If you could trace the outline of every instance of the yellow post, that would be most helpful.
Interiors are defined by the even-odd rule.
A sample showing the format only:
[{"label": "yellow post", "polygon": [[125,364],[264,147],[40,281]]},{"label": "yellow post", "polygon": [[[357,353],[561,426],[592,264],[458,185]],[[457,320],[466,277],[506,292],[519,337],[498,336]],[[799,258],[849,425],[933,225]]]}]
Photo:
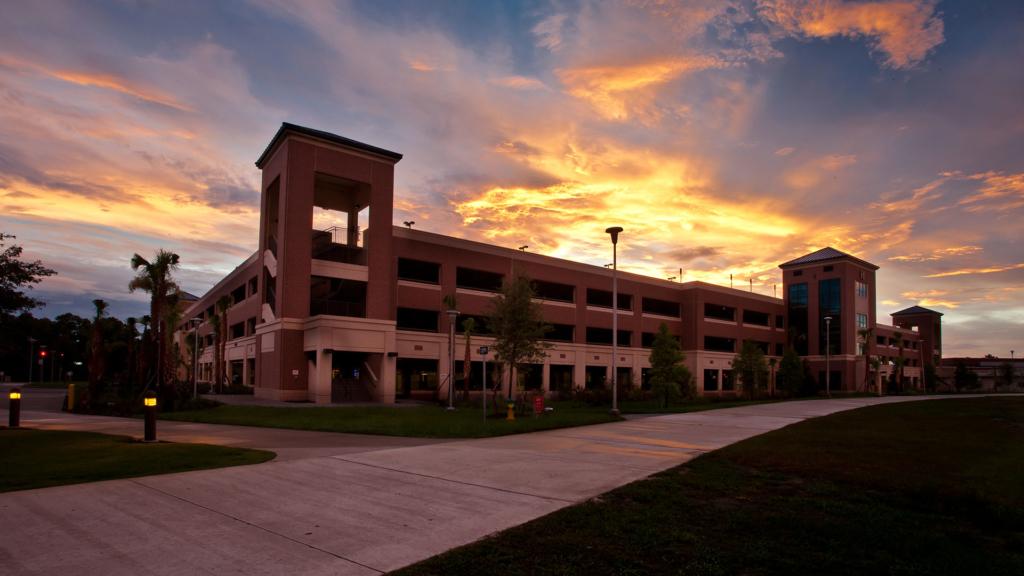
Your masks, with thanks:
[{"label": "yellow post", "polygon": [[515,404],[512,402],[507,402],[507,414],[506,421],[515,421]]},{"label": "yellow post", "polygon": [[71,382],[68,386],[67,399],[67,412],[74,412],[75,400],[75,384]]}]

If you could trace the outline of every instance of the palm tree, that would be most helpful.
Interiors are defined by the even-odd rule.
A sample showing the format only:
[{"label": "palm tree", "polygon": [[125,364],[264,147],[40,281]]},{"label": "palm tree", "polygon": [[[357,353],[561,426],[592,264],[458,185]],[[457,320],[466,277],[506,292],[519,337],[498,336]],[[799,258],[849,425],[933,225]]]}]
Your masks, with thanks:
[{"label": "palm tree", "polygon": [[858,329],[858,335],[861,339],[863,345],[862,350],[862,355],[864,356],[865,368],[865,391],[867,391],[867,382],[870,372],[868,368],[870,364],[869,351],[873,337],[874,329],[872,328]]},{"label": "palm tree", "polygon": [[225,375],[225,371],[224,367],[226,352],[226,345],[228,333],[228,319],[227,314],[228,310],[231,306],[231,298],[227,295],[223,295],[216,303],[216,316],[218,319],[219,330],[216,336],[216,357],[217,357],[215,369],[218,391],[220,391]]},{"label": "palm tree", "polygon": [[105,362],[102,322],[108,304],[101,299],[94,299],[93,303],[96,310],[91,331],[90,352],[88,371],[89,376],[88,385],[88,395],[90,403],[98,400],[100,384],[104,376]]},{"label": "palm tree", "polygon": [[177,254],[160,249],[152,262],[136,253],[131,260],[131,268],[138,273],[129,284],[129,290],[133,292],[140,289],[151,294],[150,311],[151,325],[149,338],[150,350],[156,352],[155,372],[156,384],[159,389],[164,390],[164,363],[167,351],[165,332],[165,311],[168,307],[168,296],[176,292],[177,286],[170,274],[178,268],[179,258]]},{"label": "palm tree", "polygon": [[469,398],[471,367],[471,339],[475,326],[475,319],[471,317],[463,321],[463,325],[465,341],[465,354],[463,372],[464,377],[463,396],[463,401],[468,402]]}]

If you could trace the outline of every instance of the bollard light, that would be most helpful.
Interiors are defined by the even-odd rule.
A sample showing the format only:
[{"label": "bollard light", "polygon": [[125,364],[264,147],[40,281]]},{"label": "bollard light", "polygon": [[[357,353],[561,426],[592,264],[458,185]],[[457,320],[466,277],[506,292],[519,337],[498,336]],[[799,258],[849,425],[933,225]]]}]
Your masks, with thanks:
[{"label": "bollard light", "polygon": [[20,416],[21,394],[20,388],[13,388],[9,394],[9,428],[18,428],[20,425]]},{"label": "bollard light", "polygon": [[150,391],[144,399],[144,442],[156,442],[156,417],[157,397]]}]

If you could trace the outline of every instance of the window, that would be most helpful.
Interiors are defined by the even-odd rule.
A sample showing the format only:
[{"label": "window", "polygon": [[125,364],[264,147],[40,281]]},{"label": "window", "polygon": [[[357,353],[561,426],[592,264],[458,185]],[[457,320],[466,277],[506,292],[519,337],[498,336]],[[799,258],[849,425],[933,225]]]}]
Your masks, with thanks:
[{"label": "window", "polygon": [[403,330],[410,330],[432,332],[438,332],[438,325],[439,313],[437,311],[398,307],[396,316],[397,324],[397,328]]},{"label": "window", "polygon": [[255,294],[258,290],[258,278],[255,276],[248,281],[248,294],[250,295]]},{"label": "window", "polygon": [[857,319],[857,328],[860,330],[866,330],[868,325],[868,315],[859,313],[856,315]]},{"label": "window", "polygon": [[456,271],[456,287],[463,288],[494,292],[500,291],[503,279],[503,274],[478,270],[458,267]]},{"label": "window", "polygon": [[231,294],[232,303],[236,304],[246,299],[246,284],[242,284],[235,289]]},{"label": "window", "polygon": [[722,391],[730,391],[734,390],[733,370],[722,370]]},{"label": "window", "polygon": [[399,279],[434,284],[440,284],[440,264],[436,263],[404,258],[398,258],[398,266],[397,275]]},{"label": "window", "polygon": [[758,325],[768,327],[770,322],[770,314],[751,310],[743,310],[742,317],[744,324]]},{"label": "window", "polygon": [[794,271],[793,276],[795,277],[799,277],[803,275],[803,271],[801,270],[796,270],[798,271]]},{"label": "window", "polygon": [[478,335],[491,335],[493,332],[490,326],[490,321],[488,316],[468,314],[460,314],[457,319],[457,332],[461,333],[465,331],[465,322],[471,318],[473,321],[473,334]]},{"label": "window", "polygon": [[252,317],[246,320],[246,330],[247,334],[251,336],[255,334],[256,326],[256,317]]},{"label": "window", "polygon": [[565,302],[574,302],[575,286],[546,281],[534,280],[532,286],[536,297],[541,299]]},{"label": "window", "polygon": [[[819,280],[819,325],[821,329],[819,335],[819,350],[825,352],[827,342],[830,354],[839,354],[841,349],[842,320],[841,307],[841,284],[838,278]],[[831,317],[830,322],[826,323],[825,317]]]},{"label": "window", "polygon": [[775,343],[775,356],[779,356],[779,357],[783,356],[784,352],[783,345],[779,343]]},{"label": "window", "polygon": [[704,336],[704,349],[709,351],[730,352],[735,352],[735,340],[736,339],[710,336]]},{"label": "window", "polygon": [[761,350],[764,355],[770,355],[770,343],[761,341],[748,341]]},{"label": "window", "polygon": [[707,392],[718,392],[718,370],[708,369],[704,369],[703,390]]},{"label": "window", "polygon": [[235,324],[231,325],[230,330],[230,339],[236,339],[241,338],[245,336],[245,326],[244,322],[240,322]]},{"label": "window", "polygon": [[571,324],[551,324],[550,326],[551,330],[547,331],[544,337],[545,340],[571,342],[574,340],[574,330],[575,326]]},{"label": "window", "polygon": [[652,348],[656,335],[655,333],[649,332],[641,332],[641,348]]},{"label": "window", "polygon": [[791,344],[799,355],[808,355],[808,287],[806,283],[789,285],[788,292],[788,321],[790,329]]},{"label": "window", "polygon": [[310,316],[325,315],[360,317],[365,317],[365,308],[367,283],[359,281],[318,276],[310,276]]},{"label": "window", "polygon": [[823,267],[823,271],[826,272],[832,272],[834,269],[835,268],[831,265],[827,265]]},{"label": "window", "polygon": [[856,293],[857,297],[862,298],[868,298],[868,285],[865,283],[860,281],[856,281]]},{"label": "window", "polygon": [[778,328],[784,328],[784,316],[782,315],[776,315],[775,318],[775,327]]},{"label": "window", "polygon": [[[612,296],[611,291],[589,288],[587,288],[587,305],[596,307],[611,308]],[[632,294],[625,294],[621,292],[617,294],[618,300],[618,308],[621,310],[632,310]]]},{"label": "window", "polygon": [[704,314],[705,318],[709,318],[730,321],[735,321],[735,308],[726,306],[713,304],[709,303],[705,303],[704,308]]},{"label": "window", "polygon": [[[586,327],[586,342],[589,344],[612,345],[612,330],[604,328]],[[619,330],[617,344],[626,347],[630,346],[631,336],[631,331],[623,330]]]},{"label": "window", "polygon": [[652,298],[642,297],[642,311],[646,313],[672,317],[676,318],[680,317],[680,307],[679,303]]}]

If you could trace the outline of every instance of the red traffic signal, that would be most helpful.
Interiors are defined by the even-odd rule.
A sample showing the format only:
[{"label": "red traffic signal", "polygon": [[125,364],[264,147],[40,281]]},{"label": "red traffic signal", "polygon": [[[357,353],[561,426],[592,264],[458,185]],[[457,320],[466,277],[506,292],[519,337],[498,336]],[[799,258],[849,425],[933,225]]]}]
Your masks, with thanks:
[{"label": "red traffic signal", "polygon": [[40,357],[46,357],[47,355],[47,351],[45,350],[40,350]]}]

